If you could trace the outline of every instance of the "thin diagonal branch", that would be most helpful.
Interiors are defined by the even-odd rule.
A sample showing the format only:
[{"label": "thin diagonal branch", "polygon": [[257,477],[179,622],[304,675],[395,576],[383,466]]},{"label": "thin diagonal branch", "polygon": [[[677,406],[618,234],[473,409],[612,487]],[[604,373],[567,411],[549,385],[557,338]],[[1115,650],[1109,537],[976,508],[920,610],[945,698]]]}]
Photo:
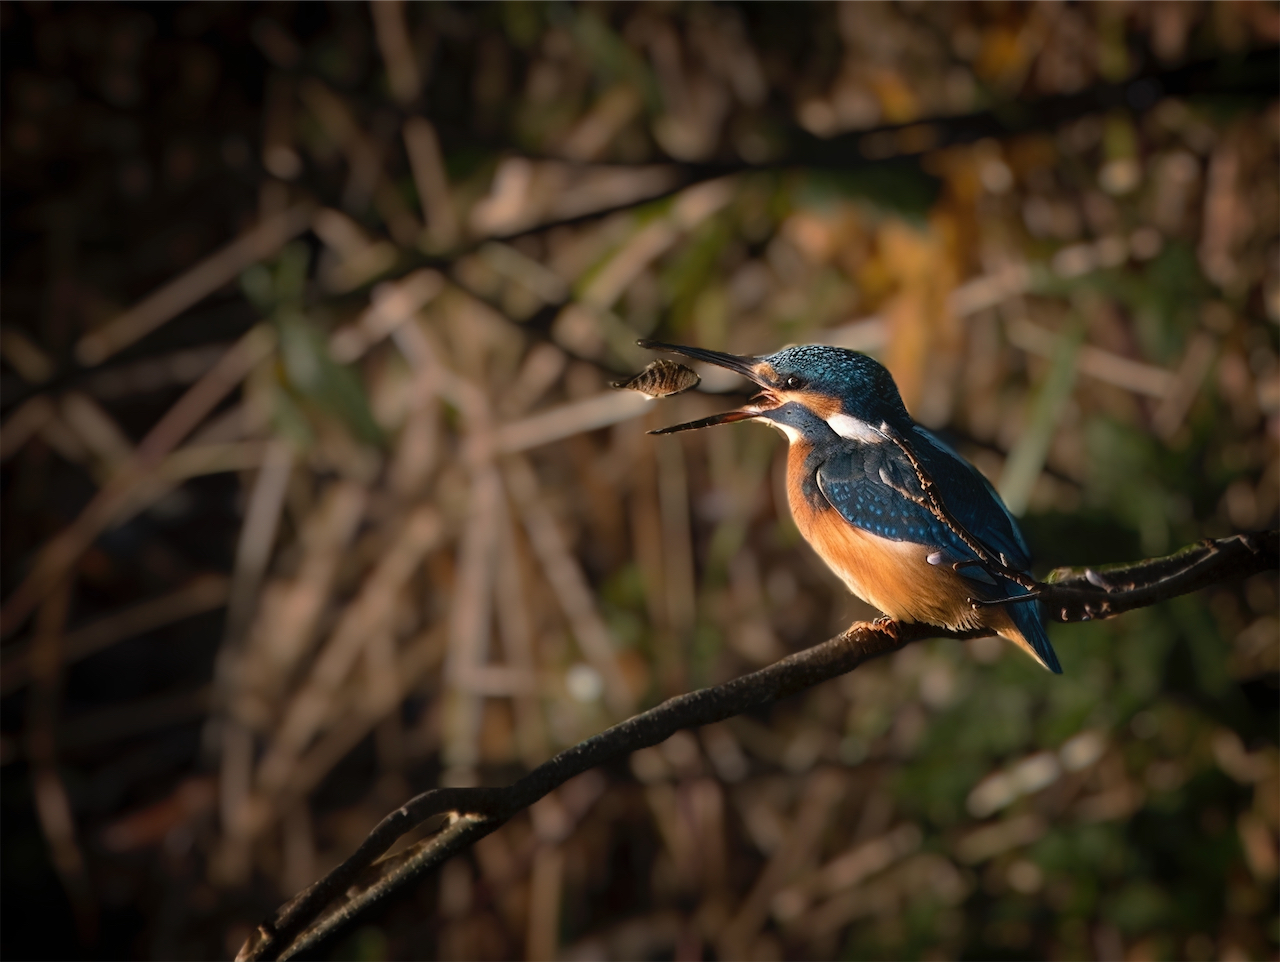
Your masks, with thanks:
[{"label": "thin diagonal branch", "polygon": [[476,821],[474,830],[457,829],[458,842],[438,845],[432,838],[418,854],[415,874],[432,866],[504,822],[574,776],[614,758],[661,742],[680,729],[713,723],[771,703],[856,668],[859,664],[935,632],[930,626],[887,623],[855,625],[833,639],[726,684],[678,696],[567,749],[510,786],[502,788],[445,788],[425,792],[384,818],[348,860],[280,910],[274,919],[260,925],[256,939],[245,945],[238,959],[286,958],[302,948],[289,943],[333,901],[354,885],[359,892],[347,899],[371,902],[383,895],[379,867],[374,865],[374,879],[361,878],[363,872],[403,834],[435,815],[452,812]]},{"label": "thin diagonal branch", "polygon": [[[722,685],[678,696],[567,749],[510,786],[498,788],[445,788],[422,793],[386,817],[343,864],[284,906],[247,941],[236,958],[246,960],[294,958],[328,940],[356,916],[483,837],[569,779],[604,762],[659,743],[681,729],[709,724],[771,703],[845,673],[878,656],[928,637],[972,638],[984,632],[957,632],[926,625],[885,621],[858,623],[828,641]],[[1073,622],[1109,617],[1219,583],[1280,567],[1280,532],[1269,531],[1204,542],[1163,558],[1103,569],[1059,569],[1034,587],[1053,618]],[[440,813],[455,816],[445,829],[392,858],[378,859],[405,833]]]}]

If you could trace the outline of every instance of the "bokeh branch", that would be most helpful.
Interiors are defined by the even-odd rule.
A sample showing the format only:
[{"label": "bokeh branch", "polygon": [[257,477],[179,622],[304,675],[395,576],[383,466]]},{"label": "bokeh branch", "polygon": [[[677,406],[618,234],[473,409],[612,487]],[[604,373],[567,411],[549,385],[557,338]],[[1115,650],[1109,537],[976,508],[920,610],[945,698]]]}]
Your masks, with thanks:
[{"label": "bokeh branch", "polygon": [[[237,960],[289,959],[312,951],[364,911],[471,845],[573,777],[620,756],[660,743],[681,729],[706,725],[764,706],[851,671],[870,660],[919,640],[935,637],[971,638],[983,632],[961,632],[882,619],[874,623],[857,623],[831,639],[724,684],[678,696],[567,749],[507,787],[445,788],[426,791],[387,816],[346,861],[281,908],[273,918],[263,923],[240,950]],[[1235,580],[1280,567],[1280,531],[1274,530],[1207,541],[1161,558],[1098,569],[1058,569],[1035,590],[1053,620],[1078,622],[1110,617],[1188,593],[1213,584]],[[446,828],[394,857],[381,858],[398,839],[433,816],[450,815]]]}]

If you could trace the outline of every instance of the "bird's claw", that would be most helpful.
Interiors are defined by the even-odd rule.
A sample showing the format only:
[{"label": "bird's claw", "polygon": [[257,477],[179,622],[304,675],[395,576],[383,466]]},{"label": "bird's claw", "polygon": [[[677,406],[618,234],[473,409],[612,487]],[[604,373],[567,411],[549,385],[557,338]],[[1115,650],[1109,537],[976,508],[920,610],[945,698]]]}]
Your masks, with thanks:
[{"label": "bird's claw", "polygon": [[898,620],[885,615],[875,619],[872,623],[873,628],[890,636],[896,640],[898,637]]}]

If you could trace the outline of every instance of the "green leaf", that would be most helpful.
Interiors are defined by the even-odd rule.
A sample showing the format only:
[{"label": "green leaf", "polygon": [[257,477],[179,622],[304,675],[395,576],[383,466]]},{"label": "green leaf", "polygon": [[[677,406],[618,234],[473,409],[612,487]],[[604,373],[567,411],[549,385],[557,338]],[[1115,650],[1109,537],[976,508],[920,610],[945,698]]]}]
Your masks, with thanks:
[{"label": "green leaf", "polygon": [[379,446],[384,443],[384,434],[374,419],[360,380],[352,370],[335,362],[330,355],[326,339],[298,313],[283,309],[276,316],[275,321],[280,333],[281,354],[288,383],[293,389],[325,411],[338,417],[359,440]]}]

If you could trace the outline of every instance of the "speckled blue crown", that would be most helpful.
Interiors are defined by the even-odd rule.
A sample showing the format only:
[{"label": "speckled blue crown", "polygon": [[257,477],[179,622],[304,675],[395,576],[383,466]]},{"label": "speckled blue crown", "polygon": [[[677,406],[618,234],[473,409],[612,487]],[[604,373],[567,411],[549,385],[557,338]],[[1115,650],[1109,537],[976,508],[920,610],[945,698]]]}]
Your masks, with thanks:
[{"label": "speckled blue crown", "polygon": [[880,401],[892,413],[906,413],[900,394],[888,370],[873,358],[849,349],[824,345],[803,345],[786,348],[765,358],[776,370],[783,380],[793,374],[803,379],[810,389],[866,407]]}]

